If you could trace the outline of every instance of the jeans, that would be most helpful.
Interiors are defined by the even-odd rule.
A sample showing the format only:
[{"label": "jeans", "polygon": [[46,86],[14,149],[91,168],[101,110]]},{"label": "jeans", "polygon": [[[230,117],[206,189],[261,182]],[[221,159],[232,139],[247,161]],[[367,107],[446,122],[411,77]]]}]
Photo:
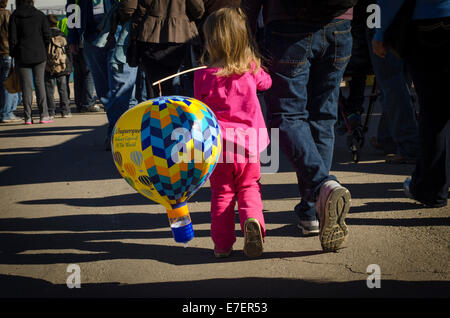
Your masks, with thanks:
[{"label": "jeans", "polygon": [[55,81],[57,86],[60,103],[60,108],[61,114],[65,115],[70,114],[69,100],[68,96],[67,87],[67,75],[62,75],[55,78],[51,78],[47,73],[45,76],[45,87],[46,91],[47,99],[48,112],[50,116],[54,116],[55,114],[54,89]]},{"label": "jeans", "polygon": [[88,68],[82,52],[78,54],[73,54],[74,90],[75,103],[77,110],[87,109],[95,104],[95,92],[94,81],[91,72]]},{"label": "jeans", "polygon": [[147,97],[146,80],[145,72],[143,69],[143,67],[139,66],[136,80],[135,89],[135,97],[138,103],[141,103],[147,101]]},{"label": "jeans", "polygon": [[35,88],[36,98],[41,120],[49,117],[48,111],[46,94],[45,85],[45,71],[46,61],[37,64],[31,65],[27,65],[19,64],[19,72],[21,80],[23,104],[24,108],[25,121],[28,121],[32,119],[32,105],[33,83]]},{"label": "jeans", "polygon": [[9,74],[10,69],[12,65],[12,58],[8,56],[1,56],[0,59],[0,115],[0,119],[12,119],[15,117],[13,112],[16,110],[18,104],[19,98],[17,93],[13,94],[9,93],[4,86],[4,83],[7,78]]},{"label": "jeans", "polygon": [[[388,52],[384,58],[379,57],[373,53],[372,46],[373,30],[368,30],[368,44],[374,72],[377,80],[378,87],[382,93],[382,109],[386,122],[384,127],[389,126],[390,134],[397,147],[397,151],[400,155],[412,157],[417,157],[419,153],[418,134],[418,124],[415,116],[415,112],[413,103],[409,88],[409,83],[405,74],[405,65],[403,60]],[[383,143],[383,139],[378,141]]]},{"label": "jeans", "polygon": [[114,70],[111,66],[111,60],[114,49],[114,45],[102,48],[93,45],[91,41],[95,38],[95,35],[88,38],[85,38],[83,52],[88,66],[91,71],[94,81],[97,95],[105,108],[109,125],[108,124],[107,138],[111,137],[112,130],[119,117],[131,107],[135,106],[134,90],[137,71],[137,67],[131,67],[124,63],[122,72]]},{"label": "jeans", "polygon": [[335,137],[334,126],[337,119],[339,89],[343,74],[350,58],[352,49],[352,41],[350,21],[344,20],[335,20],[324,26],[318,26],[289,21],[279,21],[270,23],[266,28],[265,41],[269,62],[269,69],[272,80],[272,87],[264,94],[268,111],[267,115],[270,127],[279,128],[280,144],[282,150],[290,160],[297,173],[298,185],[302,201],[294,209],[300,220],[316,220],[315,202],[321,186],[325,181],[337,179],[329,173],[331,167]]},{"label": "jeans", "polygon": [[407,60],[419,99],[420,108],[419,119],[419,136],[420,152],[410,185],[410,190],[414,198],[425,204],[447,204],[450,181],[450,161],[449,157],[450,135],[450,110],[447,93],[450,74],[450,17],[445,18],[416,21],[417,27],[415,39],[416,39],[415,48],[407,58]]}]

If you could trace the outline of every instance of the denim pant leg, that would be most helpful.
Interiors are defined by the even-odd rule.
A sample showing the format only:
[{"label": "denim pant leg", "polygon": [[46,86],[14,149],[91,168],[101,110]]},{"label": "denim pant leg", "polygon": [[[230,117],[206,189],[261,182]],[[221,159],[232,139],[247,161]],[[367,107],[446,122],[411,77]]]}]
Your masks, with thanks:
[{"label": "denim pant leg", "polygon": [[415,115],[414,107],[405,74],[404,62],[393,54],[388,52],[385,58],[380,58],[373,53],[371,44],[372,38],[369,32],[369,50],[371,57],[373,68],[379,89],[382,91],[383,95],[382,105],[383,113],[392,133],[392,138],[396,144],[398,153],[405,156],[415,157],[419,155],[418,132],[418,124]]},{"label": "denim pant leg", "polygon": [[45,85],[47,100],[47,104],[49,116],[55,116],[55,110],[54,93],[55,79],[50,77],[47,73],[45,76]]},{"label": "denim pant leg", "polygon": [[83,53],[81,53],[73,56],[74,83],[74,91],[75,103],[78,110],[85,108],[89,108],[95,104],[95,100],[94,96],[95,90],[94,83],[91,72],[87,66]]},{"label": "denim pant leg", "polygon": [[59,107],[60,105],[60,113],[66,115],[70,113],[69,102],[69,100],[67,88],[67,79],[66,75],[63,75],[56,78],[56,83],[58,91],[60,102]]},{"label": "denim pant leg", "polygon": [[[313,50],[314,56],[312,61],[307,89],[308,99],[307,110],[308,108],[310,127],[316,146],[323,161],[325,169],[329,173],[332,164],[335,136],[334,126],[337,119],[338,105],[338,101],[341,81],[346,67],[350,59],[352,47],[352,40],[349,21],[341,21],[338,23],[332,23],[324,28],[322,39],[318,38],[313,44]],[[316,213],[314,200],[310,200],[303,198],[295,210],[300,219],[312,220]],[[325,181],[330,180],[337,180],[334,175],[329,175]],[[318,187],[316,187],[316,196],[318,193]]]},{"label": "denim pant leg", "polygon": [[110,62],[113,52],[113,48],[99,48],[95,46],[89,41],[85,41],[83,50],[86,61],[91,71],[94,81],[97,94],[105,108],[109,122],[107,134],[108,139],[116,122],[119,118],[130,106],[130,101],[133,96],[135,82],[137,73],[137,67],[129,67],[128,63],[124,65],[122,72],[116,71],[112,69]]},{"label": "denim pant leg", "polygon": [[8,76],[12,63],[11,57],[7,56],[1,56],[0,59],[0,119],[9,119],[14,118],[13,111],[16,109],[18,101],[18,93],[12,94],[9,93],[4,86],[4,83]]},{"label": "denim pant leg", "polygon": [[312,220],[316,218],[314,204],[319,189],[324,182],[336,178],[329,175],[332,159],[334,140],[334,126],[337,116],[337,105],[340,81],[351,54],[350,21],[341,21],[336,24],[332,23],[324,28],[282,22],[270,23],[267,28],[265,40],[267,51],[271,60],[269,69],[273,84],[271,88],[265,95],[269,122],[271,127],[280,129],[280,146],[291,162],[296,170],[302,202],[295,210],[301,219]]}]

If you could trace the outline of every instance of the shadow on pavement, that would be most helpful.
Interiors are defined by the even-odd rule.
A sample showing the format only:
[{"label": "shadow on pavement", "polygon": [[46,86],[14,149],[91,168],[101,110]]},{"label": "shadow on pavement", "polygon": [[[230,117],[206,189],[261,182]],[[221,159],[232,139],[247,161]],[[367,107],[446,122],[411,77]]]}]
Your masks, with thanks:
[{"label": "shadow on pavement", "polygon": [[70,127],[48,126],[42,128],[38,125],[31,125],[36,127],[8,130],[0,130],[0,137],[11,138],[18,137],[40,137],[44,138],[49,135],[72,135],[76,137],[56,146],[43,147],[38,144],[31,147],[0,149],[0,166],[8,168],[0,172],[0,186],[54,182],[82,181],[121,178],[114,165],[110,152],[104,150],[103,144],[106,132],[106,125],[94,127],[90,126],[74,126]]},{"label": "shadow on pavement", "polygon": [[[90,283],[84,284],[82,275],[80,288],[69,289],[66,284],[53,284],[47,281],[28,277],[8,275],[0,275],[0,285],[4,288],[0,289],[0,297],[4,298],[31,297],[43,298],[47,297],[70,298],[86,297],[93,298],[112,298],[116,297],[131,298],[184,298],[186,304],[190,298],[230,298],[247,297],[251,298],[260,297],[272,298],[276,305],[276,300],[282,298],[323,298],[330,297],[343,298],[347,297],[358,298],[413,298],[417,297],[426,298],[447,298],[450,282],[446,281],[414,281],[382,280],[380,289],[369,289],[366,284],[366,280],[359,280],[343,282],[327,282],[297,279],[252,277],[223,279],[193,280],[189,281],[133,284],[107,283]],[[286,303],[291,306],[296,303]]]}]

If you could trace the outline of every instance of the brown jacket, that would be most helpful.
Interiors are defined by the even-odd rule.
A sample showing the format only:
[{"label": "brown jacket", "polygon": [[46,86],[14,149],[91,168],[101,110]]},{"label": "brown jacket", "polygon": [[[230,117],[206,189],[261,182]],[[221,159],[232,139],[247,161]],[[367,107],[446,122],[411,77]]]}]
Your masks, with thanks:
[{"label": "brown jacket", "polygon": [[11,14],[9,10],[2,8],[0,8],[0,56],[5,56],[9,55],[9,46],[8,37],[9,19]]},{"label": "brown jacket", "polygon": [[203,16],[205,10],[203,0],[139,0],[137,9],[132,18],[132,27],[131,38],[142,42],[155,43],[185,43],[190,41],[198,36],[198,31],[195,22]]}]

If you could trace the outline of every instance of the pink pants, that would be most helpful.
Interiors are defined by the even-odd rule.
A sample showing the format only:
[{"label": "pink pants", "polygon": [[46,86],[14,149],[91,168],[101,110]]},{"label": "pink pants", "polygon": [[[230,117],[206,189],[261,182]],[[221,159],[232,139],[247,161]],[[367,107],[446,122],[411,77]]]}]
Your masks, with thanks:
[{"label": "pink pants", "polygon": [[221,249],[227,249],[231,248],[236,240],[235,229],[235,204],[237,199],[241,229],[244,233],[244,222],[249,218],[256,218],[260,224],[263,237],[265,236],[265,224],[262,209],[263,209],[259,179],[260,179],[260,166],[259,159],[257,163],[237,163],[235,159],[235,163],[218,163],[210,179],[212,195],[211,202],[211,237],[216,246]]}]

